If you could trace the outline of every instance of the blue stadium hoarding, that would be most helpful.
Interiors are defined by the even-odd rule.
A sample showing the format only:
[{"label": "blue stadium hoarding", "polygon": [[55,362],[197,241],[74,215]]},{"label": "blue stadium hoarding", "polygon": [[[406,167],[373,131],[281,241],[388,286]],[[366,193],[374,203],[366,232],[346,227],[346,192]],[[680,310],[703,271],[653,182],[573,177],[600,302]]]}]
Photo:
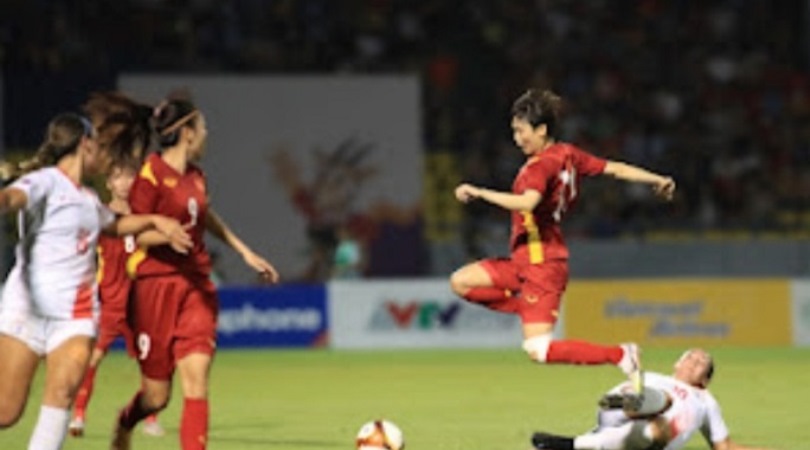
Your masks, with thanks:
[{"label": "blue stadium hoarding", "polygon": [[218,324],[218,348],[277,347],[307,347],[324,346],[328,344],[328,323],[326,290],[324,285],[283,285],[271,287],[223,287],[218,290],[220,305]]}]

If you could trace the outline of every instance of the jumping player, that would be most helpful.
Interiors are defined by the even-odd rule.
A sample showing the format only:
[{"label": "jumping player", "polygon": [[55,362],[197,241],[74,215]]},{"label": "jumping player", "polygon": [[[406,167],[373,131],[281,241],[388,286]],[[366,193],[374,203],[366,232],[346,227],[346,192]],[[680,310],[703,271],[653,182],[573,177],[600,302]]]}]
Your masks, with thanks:
[{"label": "jumping player", "polygon": [[651,185],[655,193],[666,199],[672,199],[675,187],[673,179],[627,164],[596,157],[571,144],[558,141],[560,98],[551,92],[531,89],[517,99],[512,106],[512,127],[514,141],[528,159],[515,178],[511,192],[502,192],[462,183],[455,190],[456,199],[464,203],[479,199],[511,211],[511,258],[490,258],[465,265],[450,276],[450,284],[454,292],[465,299],[497,311],[520,315],[524,337],[523,348],[531,359],[539,363],[558,364],[616,364],[632,379],[637,390],[641,390],[641,370],[637,346],[633,344],[607,346],[572,340],[552,340],[552,332],[558,317],[561,299],[568,282],[568,250],[563,239],[560,223],[578,199],[581,177],[604,174],[618,179]]}]

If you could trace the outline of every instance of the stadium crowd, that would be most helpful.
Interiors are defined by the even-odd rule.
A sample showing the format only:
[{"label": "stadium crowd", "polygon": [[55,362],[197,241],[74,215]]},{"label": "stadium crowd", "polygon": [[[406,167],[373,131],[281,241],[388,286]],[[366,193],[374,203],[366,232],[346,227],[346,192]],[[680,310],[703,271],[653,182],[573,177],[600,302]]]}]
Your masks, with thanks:
[{"label": "stadium crowd", "polygon": [[[595,237],[642,235],[657,231],[756,230],[791,232],[810,225],[810,78],[806,75],[810,51],[806,29],[807,2],[754,0],[669,1],[541,0],[467,2],[459,0],[357,0],[336,2],[328,0],[126,0],[110,2],[99,0],[9,0],[0,5],[0,53],[6,69],[43,73],[73,71],[237,71],[251,73],[419,73],[423,80],[425,147],[428,152],[452,152],[461,163],[463,178],[504,190],[522,161],[503,118],[513,98],[528,86],[550,87],[567,99],[564,137],[605,158],[618,159],[675,175],[680,193],[674,204],[661,206],[648,191],[627,185],[588,193],[578,217],[567,225],[569,235]],[[491,221],[502,223],[508,219],[493,208],[472,204],[466,212],[475,229],[467,236],[476,236]]]}]

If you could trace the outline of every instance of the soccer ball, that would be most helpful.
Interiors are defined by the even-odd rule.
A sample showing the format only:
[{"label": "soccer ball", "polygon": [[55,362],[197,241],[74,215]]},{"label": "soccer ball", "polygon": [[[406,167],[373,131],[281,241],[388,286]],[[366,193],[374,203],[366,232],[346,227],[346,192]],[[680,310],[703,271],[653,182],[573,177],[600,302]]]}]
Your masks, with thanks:
[{"label": "soccer ball", "polygon": [[359,450],[403,450],[405,446],[403,434],[400,428],[392,422],[383,419],[367,422],[361,427],[356,437],[356,448]]}]

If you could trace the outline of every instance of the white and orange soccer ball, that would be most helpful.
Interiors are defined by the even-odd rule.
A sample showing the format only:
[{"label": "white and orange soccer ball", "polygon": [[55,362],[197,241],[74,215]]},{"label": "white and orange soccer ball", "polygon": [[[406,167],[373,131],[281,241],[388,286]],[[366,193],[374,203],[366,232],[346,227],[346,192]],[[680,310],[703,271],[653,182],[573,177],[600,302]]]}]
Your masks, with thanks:
[{"label": "white and orange soccer ball", "polygon": [[358,432],[356,438],[356,448],[359,450],[403,450],[405,446],[404,436],[400,428],[391,421],[381,419],[368,422],[363,425]]}]

